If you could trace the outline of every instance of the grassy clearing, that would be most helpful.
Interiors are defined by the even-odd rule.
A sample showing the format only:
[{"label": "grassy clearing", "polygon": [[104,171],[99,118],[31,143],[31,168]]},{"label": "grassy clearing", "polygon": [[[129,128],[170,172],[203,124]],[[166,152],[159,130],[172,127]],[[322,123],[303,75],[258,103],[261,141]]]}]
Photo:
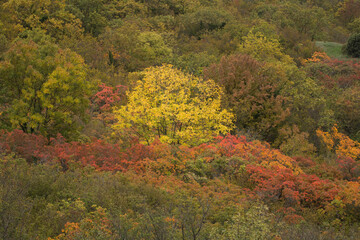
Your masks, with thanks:
[{"label": "grassy clearing", "polygon": [[343,45],[343,44],[333,42],[329,42],[317,41],[315,45],[323,49],[329,57],[339,59],[351,59],[344,55],[341,50]]}]

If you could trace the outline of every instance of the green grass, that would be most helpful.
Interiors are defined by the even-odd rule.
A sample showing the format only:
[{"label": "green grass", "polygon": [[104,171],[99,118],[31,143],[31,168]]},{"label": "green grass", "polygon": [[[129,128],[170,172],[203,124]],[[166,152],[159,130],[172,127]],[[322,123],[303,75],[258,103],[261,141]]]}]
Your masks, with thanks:
[{"label": "green grass", "polygon": [[327,55],[332,58],[343,59],[350,59],[345,55],[341,51],[343,44],[332,42],[330,42],[316,41],[316,46],[317,46],[324,50]]}]

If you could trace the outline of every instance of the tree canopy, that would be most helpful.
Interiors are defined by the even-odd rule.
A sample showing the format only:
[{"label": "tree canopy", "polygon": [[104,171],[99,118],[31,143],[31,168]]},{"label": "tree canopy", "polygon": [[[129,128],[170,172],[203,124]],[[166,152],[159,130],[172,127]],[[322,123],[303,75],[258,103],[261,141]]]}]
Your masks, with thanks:
[{"label": "tree canopy", "polygon": [[68,137],[75,134],[80,125],[76,122],[83,119],[85,111],[89,103],[87,97],[90,93],[91,85],[87,80],[87,70],[82,57],[68,49],[63,50],[51,42],[49,38],[43,35],[42,31],[34,31],[28,33],[27,38],[16,40],[4,55],[4,60],[0,62],[0,76],[2,88],[2,93],[1,102],[7,106],[5,113],[13,126],[21,128],[24,132],[33,133],[41,133],[47,136],[55,136],[60,133]]},{"label": "tree canopy", "polygon": [[115,110],[115,115],[119,122],[114,125],[115,130],[131,129],[134,132],[142,139],[149,143],[157,136],[161,141],[171,143],[179,143],[192,145],[208,141],[215,135],[228,133],[232,128],[232,123],[233,115],[225,109],[221,109],[221,101],[222,89],[211,80],[206,81],[200,78],[184,73],[170,65],[165,65],[160,67],[153,67],[146,69],[142,72],[143,76],[142,80],[138,81],[136,86],[132,91],[128,93],[128,101],[127,105]]},{"label": "tree canopy", "polygon": [[354,240],[360,236],[360,65],[360,0],[51,0],[0,0],[0,239],[71,239],[198,240],[241,239],[335,239]]}]

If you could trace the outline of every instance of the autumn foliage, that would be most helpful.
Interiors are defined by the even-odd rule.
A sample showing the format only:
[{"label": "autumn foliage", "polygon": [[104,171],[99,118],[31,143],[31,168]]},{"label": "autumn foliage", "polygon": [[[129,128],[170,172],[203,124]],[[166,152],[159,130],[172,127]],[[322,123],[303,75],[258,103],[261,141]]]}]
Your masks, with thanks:
[{"label": "autumn foliage", "polygon": [[227,134],[232,128],[232,123],[233,115],[225,109],[221,109],[221,101],[222,89],[211,80],[206,81],[197,77],[185,74],[170,65],[165,65],[160,67],[145,69],[143,73],[144,78],[138,81],[137,85],[133,91],[128,93],[128,104],[115,110],[114,114],[118,122],[113,127],[115,131],[122,131],[128,129],[135,135],[148,144],[153,141],[157,136],[161,141],[173,144],[181,144],[196,145],[207,141],[218,134]]},{"label": "autumn foliage", "polygon": [[206,79],[213,79],[224,88],[224,95],[222,101],[223,107],[232,111],[236,117],[235,125],[239,128],[246,128],[255,129],[265,135],[273,128],[280,124],[288,114],[288,110],[285,105],[286,98],[278,93],[280,88],[281,82],[266,73],[266,67],[261,63],[250,56],[246,55],[232,55],[227,57],[223,57],[219,64],[214,64],[204,70],[204,75]]},{"label": "autumn foliage", "polygon": [[245,0],[125,0],[0,0],[0,239],[65,239],[69,240],[86,239],[212,240],[247,239],[334,239],[355,240],[360,234],[360,65],[359,59],[344,55],[346,49],[356,52],[360,26],[360,0],[300,0],[249,1]]}]

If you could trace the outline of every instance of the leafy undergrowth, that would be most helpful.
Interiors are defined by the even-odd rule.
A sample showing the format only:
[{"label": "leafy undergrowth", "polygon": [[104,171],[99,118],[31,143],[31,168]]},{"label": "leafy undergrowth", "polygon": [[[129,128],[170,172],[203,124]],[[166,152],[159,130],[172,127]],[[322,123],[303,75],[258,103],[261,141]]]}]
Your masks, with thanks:
[{"label": "leafy undergrowth", "polygon": [[[356,142],[344,143],[353,146],[348,157],[339,154],[346,152],[347,147],[331,145],[338,153],[336,163],[331,165],[305,157],[289,157],[265,143],[258,141],[247,141],[245,137],[228,136],[215,138],[212,142],[195,147],[176,146],[162,143],[156,140],[149,145],[143,145],[134,140],[131,145],[125,148],[96,139],[89,143],[67,142],[60,136],[49,140],[41,136],[16,131],[0,133],[0,149],[3,153],[0,176],[2,185],[1,221],[8,223],[8,227],[0,227],[1,237],[5,239],[30,239],[52,237],[56,239],[238,239],[304,239],[310,233],[323,239],[353,239],[359,226],[360,198],[360,165]],[[335,132],[318,132],[327,144],[332,139],[339,138],[341,143],[344,138]]]}]

